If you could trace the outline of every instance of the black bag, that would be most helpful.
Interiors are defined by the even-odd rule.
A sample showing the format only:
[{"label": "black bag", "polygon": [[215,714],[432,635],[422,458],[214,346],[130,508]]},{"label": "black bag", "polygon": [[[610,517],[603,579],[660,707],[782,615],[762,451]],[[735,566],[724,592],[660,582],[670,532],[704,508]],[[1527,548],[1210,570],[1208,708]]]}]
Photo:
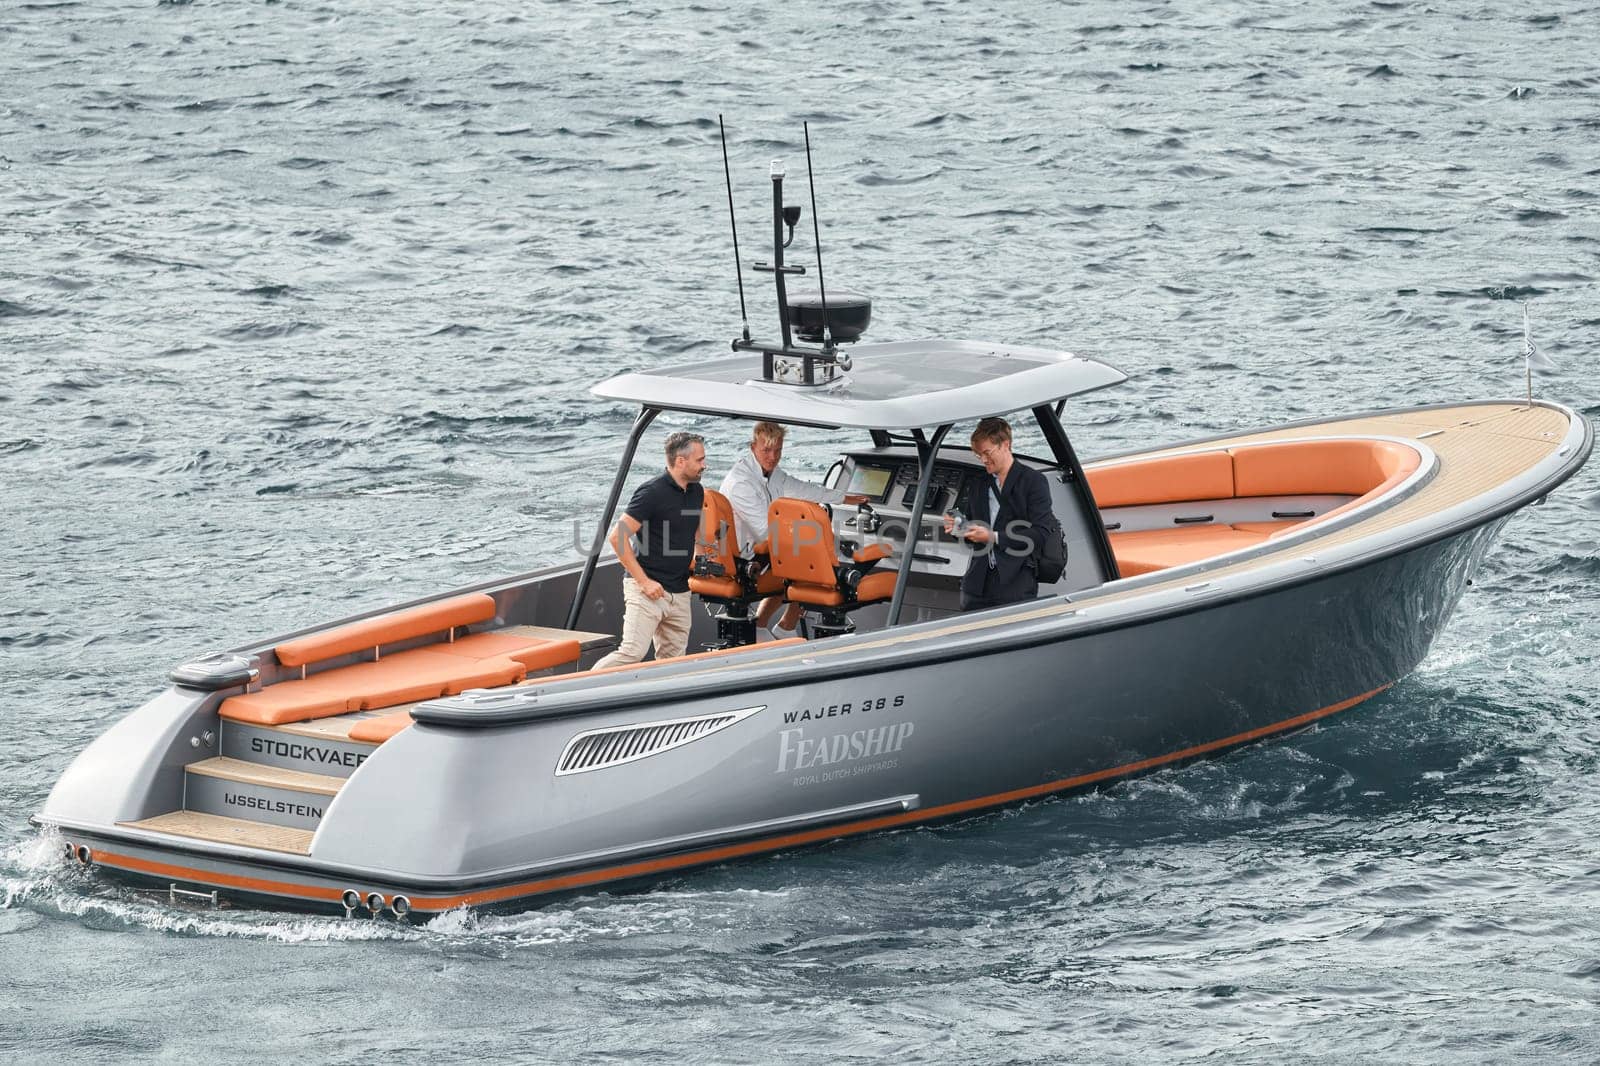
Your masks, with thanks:
[{"label": "black bag", "polygon": [[1052,517],[1048,523],[1041,523],[1036,526],[1037,540],[1034,558],[1036,578],[1040,585],[1052,584],[1060,580],[1065,570],[1068,552],[1062,526]]}]

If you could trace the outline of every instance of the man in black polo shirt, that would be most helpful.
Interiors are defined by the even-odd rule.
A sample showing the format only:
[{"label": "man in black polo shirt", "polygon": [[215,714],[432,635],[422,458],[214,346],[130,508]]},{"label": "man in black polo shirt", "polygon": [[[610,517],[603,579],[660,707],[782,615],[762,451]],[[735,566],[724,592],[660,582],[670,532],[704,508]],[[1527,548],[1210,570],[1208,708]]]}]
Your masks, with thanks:
[{"label": "man in black polo shirt", "polygon": [[[622,636],[617,650],[600,660],[594,668],[639,662],[653,642],[656,660],[679,656],[686,651],[691,621],[691,596],[688,586],[696,536],[700,524],[704,490],[700,482],[706,463],[703,437],[683,431],[672,433],[665,442],[667,470],[637,489],[609,539],[625,572],[623,583],[625,607]],[[640,544],[636,552],[632,543],[636,535]]]}]

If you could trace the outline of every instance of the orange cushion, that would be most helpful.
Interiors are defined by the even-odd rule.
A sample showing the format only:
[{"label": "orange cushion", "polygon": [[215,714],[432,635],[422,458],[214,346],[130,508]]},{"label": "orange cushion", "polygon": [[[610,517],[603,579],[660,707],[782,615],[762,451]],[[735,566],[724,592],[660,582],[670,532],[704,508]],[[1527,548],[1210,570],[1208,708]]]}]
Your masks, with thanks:
[{"label": "orange cushion", "polygon": [[492,596],[480,593],[460,596],[359,621],[284,642],[275,648],[279,662],[286,666],[299,666],[409,638],[489,620],[494,617],[496,608]]},{"label": "orange cushion", "polygon": [[1266,535],[1238,530],[1223,525],[1207,524],[1165,529],[1108,534],[1121,576],[1129,577],[1183,565],[1264,542]]},{"label": "orange cushion", "polygon": [[426,646],[426,650],[478,660],[506,656],[529,647],[545,643],[544,639],[496,632],[485,632],[462,636],[452,642],[444,641]]},{"label": "orange cushion", "polygon": [[303,680],[284,681],[258,692],[225,699],[220,711],[223,717],[252,724],[274,725],[333,716],[356,710],[371,710],[450,695],[476,687],[489,687],[510,684],[526,676],[527,666],[510,658],[480,660],[440,654],[430,649],[414,649],[371,662],[334,669]]},{"label": "orange cushion", "polygon": [[229,697],[220,706],[220,716],[233,720],[257,724],[277,724],[332,716],[345,713],[350,709],[348,693],[336,684],[318,683],[323,681],[318,677],[300,681],[287,682],[267,687],[257,692]]},{"label": "orange cushion", "polygon": [[1418,468],[1421,459],[1415,450],[1393,442],[1353,439],[1289,442],[1232,448],[1236,496],[1244,497],[1259,496],[1288,496],[1314,493],[1361,496],[1377,488],[1393,476],[1408,474]]},{"label": "orange cushion", "polygon": [[[382,743],[410,726],[413,721],[411,713],[409,709],[378,717],[363,719],[352,725],[349,736],[352,740],[374,743]],[[629,664],[620,664],[594,671],[564,674],[555,677],[536,679],[524,682],[529,685],[573,680],[607,673],[646,668],[665,663],[674,663],[729,655],[749,650],[750,645],[697,653],[674,658]],[[802,638],[795,637],[759,645],[764,649],[779,646],[805,643]]]},{"label": "orange cushion", "polygon": [[817,606],[836,606],[845,603],[845,596],[835,587],[792,582],[786,590],[785,597],[788,602]]},{"label": "orange cushion", "polygon": [[418,649],[387,656],[379,662],[357,664],[328,673],[344,676],[340,679],[351,689],[351,709],[369,710],[459,693],[469,688],[509,684],[521,679],[527,672],[522,665],[507,658],[474,660],[440,654],[432,649]]},{"label": "orange cushion", "polygon": [[[847,602],[844,594],[836,587],[803,583],[792,583],[786,593],[786,599],[792,602],[816,606],[838,606]],[[862,578],[855,591],[857,602],[870,603],[892,598],[898,571],[888,570],[867,574]]]},{"label": "orange cushion", "polygon": [[1097,507],[1106,508],[1194,500],[1230,498],[1235,495],[1233,462],[1226,451],[1214,451],[1127,462],[1090,468],[1085,473]]},{"label": "orange cushion", "polygon": [[857,600],[861,602],[871,602],[892,598],[898,574],[895,570],[875,572],[864,576],[858,585],[856,591]]},{"label": "orange cushion", "polygon": [[694,576],[689,578],[689,587],[690,591],[703,597],[719,599],[739,599],[743,597],[743,590],[737,580],[731,577]]},{"label": "orange cushion", "polygon": [[581,642],[574,640],[545,640],[538,644],[510,654],[509,658],[523,665],[528,673],[578,661],[581,654]]},{"label": "orange cushion", "polygon": [[831,585],[837,557],[834,534],[828,514],[820,503],[781,496],[771,502],[768,512],[770,563],[773,571],[785,580]]},{"label": "orange cushion", "polygon": [[865,563],[885,559],[891,554],[891,549],[886,545],[881,543],[867,544],[853,553],[852,560],[857,563]]},{"label": "orange cushion", "polygon": [[378,717],[363,719],[352,725],[348,735],[351,740],[381,744],[410,726],[413,720],[409,710],[405,710]]},{"label": "orange cushion", "polygon": [[557,640],[494,632],[469,635],[456,640],[427,646],[424,650],[478,660],[497,658],[509,658],[520,662],[531,671],[542,669],[577,661],[581,654],[581,643],[575,640]]},{"label": "orange cushion", "polygon": [[[703,597],[717,599],[744,599],[744,593],[737,580],[731,577],[690,577],[689,582],[690,590]],[[763,597],[781,592],[783,585],[782,579],[769,569],[756,576],[756,595]]]}]

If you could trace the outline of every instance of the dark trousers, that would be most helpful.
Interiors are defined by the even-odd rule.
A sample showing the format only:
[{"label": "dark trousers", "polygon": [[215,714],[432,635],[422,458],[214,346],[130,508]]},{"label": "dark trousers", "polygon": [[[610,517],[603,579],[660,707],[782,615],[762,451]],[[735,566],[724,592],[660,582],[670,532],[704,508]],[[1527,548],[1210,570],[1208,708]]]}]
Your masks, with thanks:
[{"label": "dark trousers", "polygon": [[985,568],[981,590],[969,593],[967,586],[970,582],[964,582],[960,599],[961,611],[972,611],[1036,599],[1038,594],[1038,583],[1034,570],[1025,566],[1008,583],[997,580],[997,572]]}]

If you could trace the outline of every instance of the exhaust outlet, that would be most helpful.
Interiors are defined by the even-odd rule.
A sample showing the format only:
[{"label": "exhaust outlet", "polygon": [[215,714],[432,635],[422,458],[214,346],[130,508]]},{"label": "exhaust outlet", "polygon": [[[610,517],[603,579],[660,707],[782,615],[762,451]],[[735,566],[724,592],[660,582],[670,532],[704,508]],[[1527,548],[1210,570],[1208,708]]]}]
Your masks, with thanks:
[{"label": "exhaust outlet", "polygon": [[93,861],[93,852],[85,845],[80,845],[76,847],[75,855],[76,861],[81,865],[85,867],[91,866]]},{"label": "exhaust outlet", "polygon": [[393,913],[397,918],[404,918],[411,912],[411,904],[409,900],[405,895],[397,894],[392,900],[390,906]]},{"label": "exhaust outlet", "polygon": [[375,917],[382,912],[385,906],[385,899],[379,892],[373,892],[366,895],[365,904],[370,913]]}]

